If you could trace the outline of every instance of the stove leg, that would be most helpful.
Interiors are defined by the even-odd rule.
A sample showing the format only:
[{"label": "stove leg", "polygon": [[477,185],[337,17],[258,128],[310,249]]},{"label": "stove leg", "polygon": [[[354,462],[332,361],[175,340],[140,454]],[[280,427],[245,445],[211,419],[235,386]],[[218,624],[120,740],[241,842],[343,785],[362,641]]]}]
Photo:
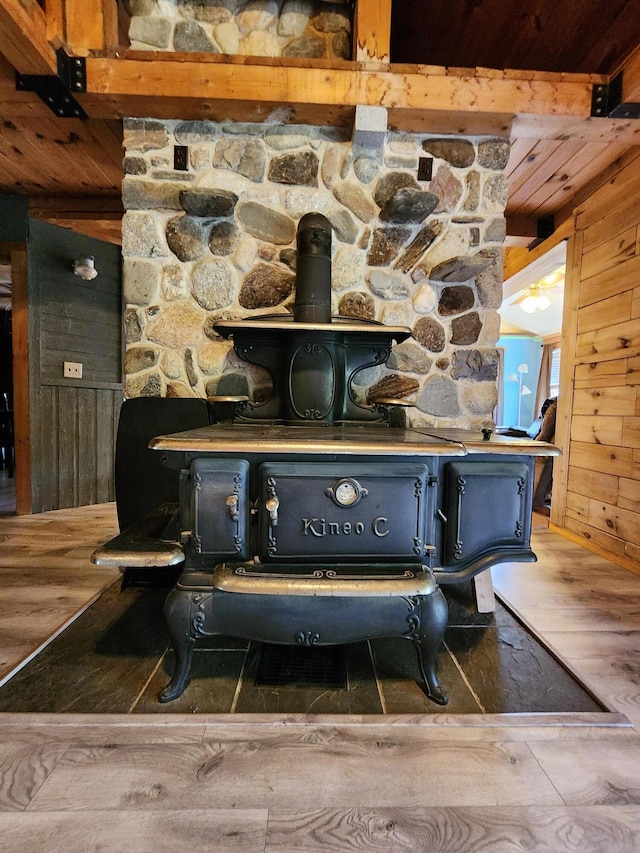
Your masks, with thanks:
[{"label": "stove leg", "polygon": [[435,703],[441,705],[448,705],[448,697],[441,687],[436,672],[436,658],[446,630],[448,618],[448,609],[446,600],[441,590],[436,591],[422,598],[421,616],[419,632],[419,636],[414,637],[414,644],[417,653],[419,669],[426,687],[427,696]]},{"label": "stove leg", "polygon": [[191,592],[179,591],[173,589],[168,596],[164,607],[165,618],[175,656],[175,664],[173,676],[170,681],[160,693],[158,699],[160,703],[167,703],[176,699],[184,692],[190,671],[196,638],[191,632]]}]

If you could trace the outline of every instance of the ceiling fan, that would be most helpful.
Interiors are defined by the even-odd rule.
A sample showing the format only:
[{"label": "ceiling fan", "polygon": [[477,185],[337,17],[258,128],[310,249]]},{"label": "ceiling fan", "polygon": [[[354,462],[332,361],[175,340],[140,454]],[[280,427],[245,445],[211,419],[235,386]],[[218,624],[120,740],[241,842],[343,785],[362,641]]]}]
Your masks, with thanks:
[{"label": "ceiling fan", "polygon": [[522,310],[526,313],[531,314],[538,310],[545,310],[550,307],[551,303],[549,296],[550,293],[559,293],[563,291],[564,283],[565,267],[564,265],[542,279],[533,283],[524,289],[521,294],[512,304],[515,305],[519,304]]}]

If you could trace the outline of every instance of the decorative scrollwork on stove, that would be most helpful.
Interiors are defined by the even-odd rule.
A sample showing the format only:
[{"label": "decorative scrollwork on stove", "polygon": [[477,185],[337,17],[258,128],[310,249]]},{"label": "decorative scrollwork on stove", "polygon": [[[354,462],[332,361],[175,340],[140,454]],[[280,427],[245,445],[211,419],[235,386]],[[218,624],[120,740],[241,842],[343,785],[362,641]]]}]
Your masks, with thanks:
[{"label": "decorative scrollwork on stove", "polygon": [[202,540],[200,536],[194,534],[192,537],[194,551],[198,554],[202,554]]},{"label": "decorative scrollwork on stove", "polygon": [[413,640],[417,640],[420,635],[420,627],[421,623],[420,616],[420,603],[421,599],[419,597],[411,596],[402,599],[407,603],[409,610],[406,620],[408,625],[408,630],[402,635]]},{"label": "decorative scrollwork on stove", "polygon": [[523,534],[523,527],[522,523],[519,519],[516,523],[514,533],[516,537],[521,538]]},{"label": "decorative scrollwork on stove", "polygon": [[[190,637],[194,638],[205,635],[206,611],[207,602],[212,598],[212,593],[193,593],[191,597],[192,609]],[[192,611],[195,607],[195,612]]]},{"label": "decorative scrollwork on stove", "polygon": [[197,472],[193,475],[194,489],[196,491],[200,491],[202,487],[202,478],[201,473]]},{"label": "decorative scrollwork on stove", "polygon": [[320,634],[312,631],[302,632],[303,631],[294,634],[294,640],[296,644],[309,647],[317,645],[320,640]]},{"label": "decorative scrollwork on stove", "polygon": [[518,479],[517,484],[518,492],[518,496],[523,496],[525,492],[526,481],[524,477],[522,477]]}]

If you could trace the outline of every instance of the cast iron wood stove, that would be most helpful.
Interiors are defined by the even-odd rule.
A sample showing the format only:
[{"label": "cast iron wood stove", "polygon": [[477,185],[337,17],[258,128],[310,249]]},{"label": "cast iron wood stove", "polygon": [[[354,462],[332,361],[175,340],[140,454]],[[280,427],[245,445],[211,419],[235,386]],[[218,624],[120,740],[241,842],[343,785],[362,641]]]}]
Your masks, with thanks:
[{"label": "cast iron wood stove", "polygon": [[467,431],[393,426],[393,418],[403,401],[388,399],[369,404],[357,399],[352,388],[359,370],[386,363],[393,344],[411,336],[411,329],[331,316],[331,225],[325,217],[315,213],[304,216],[298,226],[296,296],[293,315],[271,315],[234,322],[216,322],[217,332],[233,340],[235,351],[245,361],[265,367],[273,379],[273,391],[267,401],[256,403],[243,398],[210,397],[217,421],[203,428],[156,437],[149,446],[165,455],[165,464],[180,472],[179,535],[152,540],[139,530],[126,531],[94,553],[95,563],[132,566],[183,565],[182,572],[166,600],[165,616],[175,654],[175,672],[158,699],[166,703],[182,695],[188,679],[194,645],[200,637],[222,634],[275,644],[334,645],[382,637],[403,637],[414,642],[427,695],[439,705],[448,701],[436,674],[436,657],[447,623],[447,606],[440,585],[465,581],[501,561],[536,561],[529,545],[534,455],[555,454],[558,450],[543,443]]}]

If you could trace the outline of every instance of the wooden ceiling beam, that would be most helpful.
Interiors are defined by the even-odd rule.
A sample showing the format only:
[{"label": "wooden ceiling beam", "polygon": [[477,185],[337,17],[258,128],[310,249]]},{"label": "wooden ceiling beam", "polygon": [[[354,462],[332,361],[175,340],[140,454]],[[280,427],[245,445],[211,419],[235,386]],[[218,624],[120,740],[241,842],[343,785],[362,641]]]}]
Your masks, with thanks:
[{"label": "wooden ceiling beam", "polygon": [[358,105],[384,106],[393,112],[396,128],[409,131],[418,118],[423,125],[427,114],[437,113],[468,121],[469,114],[475,117],[476,133],[482,133],[483,118],[491,134],[511,115],[547,115],[547,121],[572,119],[579,122],[590,115],[592,75],[573,75],[568,81],[563,74],[485,72],[481,69],[455,70],[418,66],[403,66],[401,70],[369,70],[351,62],[297,61],[219,57],[158,53],[139,55],[132,52],[119,58],[91,56],[86,59],[87,93],[76,98],[91,117],[150,116],[180,118],[217,117],[225,108],[231,111],[228,117],[235,118],[233,105],[246,105],[244,113],[253,111],[255,120],[262,120],[274,113],[283,121],[330,124],[337,114],[348,114]]},{"label": "wooden ceiling beam", "polygon": [[50,75],[57,73],[57,63],[55,51],[47,40],[47,25],[45,13],[35,0],[0,0],[0,51],[17,71],[22,74],[39,75]]},{"label": "wooden ceiling beam", "polygon": [[640,103],[640,47],[631,56],[622,69],[622,103]]}]

